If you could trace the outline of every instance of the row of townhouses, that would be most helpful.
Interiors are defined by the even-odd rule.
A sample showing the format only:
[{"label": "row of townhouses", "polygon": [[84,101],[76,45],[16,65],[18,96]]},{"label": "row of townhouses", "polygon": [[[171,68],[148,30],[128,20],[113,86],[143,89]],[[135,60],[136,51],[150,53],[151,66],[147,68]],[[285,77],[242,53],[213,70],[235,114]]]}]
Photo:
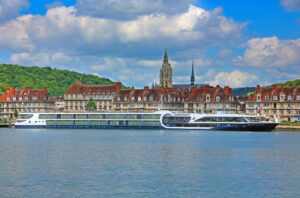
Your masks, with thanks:
[{"label": "row of townhouses", "polygon": [[198,113],[215,113],[219,112],[236,113],[244,113],[254,115],[258,114],[272,118],[275,114],[282,121],[300,121],[300,87],[295,86],[285,87],[277,87],[274,85],[271,87],[261,87],[258,85],[256,91],[244,99],[242,104],[237,98],[232,95],[232,89],[227,86],[223,88],[219,86],[213,87],[206,85],[200,88],[192,87],[192,89],[186,89],[162,88],[154,89],[147,87],[140,89],[130,88],[132,89],[122,89],[122,84],[118,82],[110,85],[85,85],[80,82],[75,82],[65,93],[64,97],[52,97],[47,92],[47,87],[41,90],[28,88],[16,90],[16,88],[6,89],[5,94],[0,97],[2,118],[12,118],[16,109],[20,113],[49,112],[57,111],[72,112],[84,112],[88,102],[92,97],[98,112],[152,112],[160,110],[167,110],[175,112]]}]

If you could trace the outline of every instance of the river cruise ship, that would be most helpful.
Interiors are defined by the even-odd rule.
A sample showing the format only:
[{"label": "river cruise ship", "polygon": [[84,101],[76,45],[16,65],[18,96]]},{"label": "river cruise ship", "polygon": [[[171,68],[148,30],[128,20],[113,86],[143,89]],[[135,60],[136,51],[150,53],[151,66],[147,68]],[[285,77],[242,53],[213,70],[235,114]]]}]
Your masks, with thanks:
[{"label": "river cruise ship", "polygon": [[189,114],[187,113],[177,114],[167,111],[157,111],[159,112],[147,113],[31,113],[21,114],[16,123],[15,124],[15,128],[43,128],[66,129],[158,129],[205,130],[217,130],[240,131],[271,131],[277,126],[278,122],[267,121],[264,117],[235,114],[224,114],[220,113],[216,114]]}]

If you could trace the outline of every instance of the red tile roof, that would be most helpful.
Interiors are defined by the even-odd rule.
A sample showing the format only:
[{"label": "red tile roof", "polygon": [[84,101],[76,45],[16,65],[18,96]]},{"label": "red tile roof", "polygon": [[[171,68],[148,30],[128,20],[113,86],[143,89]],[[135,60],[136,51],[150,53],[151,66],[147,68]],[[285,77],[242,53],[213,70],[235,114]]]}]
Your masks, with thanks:
[{"label": "red tile roof", "polygon": [[79,81],[75,83],[64,93],[67,94],[86,94],[90,93],[91,94],[108,93],[115,93],[119,91],[117,90],[120,90],[122,86],[122,84],[118,82],[116,84],[100,85],[85,85],[81,82]]},{"label": "red tile roof", "polygon": [[11,91],[8,87],[5,91],[5,94],[0,97],[0,102],[54,102],[54,98],[51,96],[47,94],[47,90],[45,87],[43,90],[37,89],[32,89],[28,87],[27,87],[24,89],[16,90],[16,88],[12,88]]},{"label": "red tile roof", "polygon": [[[261,102],[281,102],[279,101],[287,102],[291,102],[300,101],[300,100],[297,100],[297,96],[300,97],[300,87],[296,86],[292,87],[293,86],[287,87],[282,87],[284,86],[278,87],[275,86],[277,85],[272,85],[272,87],[260,87],[258,84],[256,91],[252,94],[251,94],[247,100],[247,102],[256,102],[257,100],[257,96],[260,95],[261,97]],[[280,97],[282,95],[286,96],[285,97],[282,101]],[[289,95],[291,98],[291,100],[289,100]],[[277,96],[277,100],[276,98]]]}]

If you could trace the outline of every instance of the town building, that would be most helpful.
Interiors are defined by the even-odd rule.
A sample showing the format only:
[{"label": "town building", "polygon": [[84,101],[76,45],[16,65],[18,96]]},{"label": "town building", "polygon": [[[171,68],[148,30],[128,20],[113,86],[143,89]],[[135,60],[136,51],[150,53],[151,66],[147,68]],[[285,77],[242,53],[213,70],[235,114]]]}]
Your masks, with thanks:
[{"label": "town building", "polygon": [[215,113],[220,112],[233,113],[237,113],[240,111],[240,107],[238,102],[237,102],[232,94],[232,89],[227,86],[223,88],[221,88],[218,84],[216,87],[206,86],[204,86],[200,88],[193,87],[190,92],[190,95],[187,100],[184,104],[184,110],[185,112],[194,113]]},{"label": "town building", "polygon": [[118,82],[114,84],[102,85],[86,85],[79,81],[75,83],[67,90],[66,91],[64,95],[64,103],[65,111],[69,112],[78,111],[85,111],[86,106],[91,97],[92,98],[97,107],[97,111],[109,112],[113,111],[113,104],[114,98],[116,94],[122,87],[122,83]]},{"label": "town building", "polygon": [[259,114],[267,116],[271,118],[275,115],[279,118],[279,121],[300,121],[300,87],[296,86],[282,87],[284,86],[277,87],[275,84],[270,87],[262,87],[259,85],[257,85],[256,91],[250,95],[246,101],[246,106],[245,110],[247,114]]},{"label": "town building", "polygon": [[2,119],[12,119],[15,111],[16,110],[20,113],[28,113],[45,112],[49,112],[53,110],[54,108],[54,98],[47,93],[47,88],[41,89],[32,89],[28,87],[24,89],[17,90],[14,86],[12,89],[7,88],[5,91],[5,94],[0,97],[0,101],[1,105],[0,107],[2,115]]},{"label": "town building", "polygon": [[189,95],[189,90],[178,90],[170,88],[149,89],[148,87],[144,87],[144,89],[136,89],[132,88],[129,90],[120,90],[116,96],[114,102],[114,107],[115,111],[122,112],[151,112],[161,110],[167,110],[175,112],[184,112],[184,102]]}]

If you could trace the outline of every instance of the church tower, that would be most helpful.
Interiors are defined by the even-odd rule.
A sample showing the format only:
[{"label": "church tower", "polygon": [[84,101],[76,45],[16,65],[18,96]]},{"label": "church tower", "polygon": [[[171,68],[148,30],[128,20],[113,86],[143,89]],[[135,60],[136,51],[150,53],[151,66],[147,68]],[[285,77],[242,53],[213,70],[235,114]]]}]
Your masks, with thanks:
[{"label": "church tower", "polygon": [[172,88],[172,69],[171,65],[168,61],[168,59],[167,50],[165,50],[164,58],[161,70],[160,71],[160,87],[165,88]]},{"label": "church tower", "polygon": [[195,79],[194,72],[194,62],[192,62],[192,68],[191,81],[191,86],[194,86]]}]

